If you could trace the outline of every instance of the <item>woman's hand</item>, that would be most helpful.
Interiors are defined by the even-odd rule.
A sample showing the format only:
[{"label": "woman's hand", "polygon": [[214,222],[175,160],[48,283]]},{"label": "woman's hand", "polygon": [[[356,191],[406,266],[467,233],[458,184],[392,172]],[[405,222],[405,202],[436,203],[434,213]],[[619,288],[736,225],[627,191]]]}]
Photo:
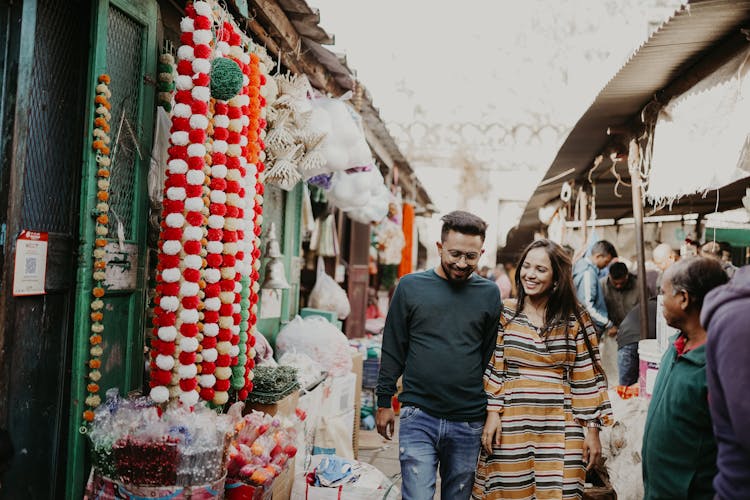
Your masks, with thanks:
[{"label": "woman's hand", "polygon": [[583,459],[586,464],[586,470],[590,470],[594,465],[598,463],[601,458],[602,452],[601,444],[599,434],[599,429],[594,427],[595,428],[587,428],[586,436],[583,445]]},{"label": "woman's hand", "polygon": [[493,444],[499,447],[501,440],[501,414],[497,412],[488,411],[485,424],[482,435],[482,445],[488,454],[492,453]]}]

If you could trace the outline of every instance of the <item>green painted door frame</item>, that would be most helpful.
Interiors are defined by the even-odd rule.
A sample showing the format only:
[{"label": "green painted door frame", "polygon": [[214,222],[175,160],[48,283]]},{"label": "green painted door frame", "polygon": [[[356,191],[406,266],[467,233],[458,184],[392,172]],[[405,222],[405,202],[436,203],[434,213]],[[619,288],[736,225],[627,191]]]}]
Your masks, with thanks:
[{"label": "green painted door frame", "polygon": [[[150,159],[154,114],[154,88],[145,82],[155,82],[157,52],[156,29],[158,14],[156,0],[98,0],[93,2],[90,64],[88,90],[90,107],[86,120],[86,130],[91,131],[93,126],[95,89],[98,76],[105,73],[110,75],[112,92],[111,147],[114,158],[111,170],[111,208],[109,232],[111,247],[120,261],[119,270],[135,273],[133,279],[122,281],[120,285],[108,288],[105,296],[104,325],[100,393],[102,399],[107,388],[118,387],[121,394],[141,388],[144,368],[143,346],[146,270],[146,239],[148,200],[146,182]],[[96,159],[92,149],[92,136],[89,132],[84,138],[84,150],[81,192],[80,243],[76,280],[76,295],[68,440],[68,463],[65,498],[81,498],[88,466],[86,437],[82,432],[82,415],[85,405],[89,352],[90,321],[89,317],[92,285],[92,254],[95,228],[94,213],[96,202]],[[117,236],[118,222],[122,224],[126,251],[120,245]]]}]

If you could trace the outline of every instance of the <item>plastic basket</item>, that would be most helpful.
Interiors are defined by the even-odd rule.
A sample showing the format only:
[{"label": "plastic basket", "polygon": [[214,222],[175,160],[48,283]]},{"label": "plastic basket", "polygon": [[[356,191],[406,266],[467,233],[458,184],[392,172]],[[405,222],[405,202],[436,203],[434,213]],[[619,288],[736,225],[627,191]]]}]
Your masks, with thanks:
[{"label": "plastic basket", "polygon": [[362,384],[363,388],[373,389],[376,388],[377,384],[380,362],[380,360],[376,358],[366,359],[363,362],[363,375]]}]

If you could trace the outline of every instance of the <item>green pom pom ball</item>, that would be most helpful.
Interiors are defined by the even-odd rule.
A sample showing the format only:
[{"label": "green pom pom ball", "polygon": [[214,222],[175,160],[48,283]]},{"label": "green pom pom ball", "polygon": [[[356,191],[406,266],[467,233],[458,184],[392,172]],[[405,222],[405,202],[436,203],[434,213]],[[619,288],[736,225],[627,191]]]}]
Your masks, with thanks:
[{"label": "green pom pom ball", "polygon": [[211,92],[211,96],[218,100],[226,101],[237,95],[242,90],[243,75],[239,65],[233,60],[226,58],[217,58],[212,63],[210,88]]}]

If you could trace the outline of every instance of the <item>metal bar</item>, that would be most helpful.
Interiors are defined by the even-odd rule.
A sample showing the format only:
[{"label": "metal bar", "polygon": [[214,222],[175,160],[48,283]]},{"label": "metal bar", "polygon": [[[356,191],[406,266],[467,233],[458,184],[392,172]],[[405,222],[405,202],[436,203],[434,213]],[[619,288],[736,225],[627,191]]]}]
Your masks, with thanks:
[{"label": "metal bar", "polygon": [[647,338],[648,334],[648,294],[646,281],[643,215],[642,186],[639,167],[640,159],[640,154],[638,144],[636,140],[632,139],[630,143],[628,159],[628,165],[631,177],[632,187],[632,201],[636,241],[638,286],[639,292],[640,326],[641,339]]}]

